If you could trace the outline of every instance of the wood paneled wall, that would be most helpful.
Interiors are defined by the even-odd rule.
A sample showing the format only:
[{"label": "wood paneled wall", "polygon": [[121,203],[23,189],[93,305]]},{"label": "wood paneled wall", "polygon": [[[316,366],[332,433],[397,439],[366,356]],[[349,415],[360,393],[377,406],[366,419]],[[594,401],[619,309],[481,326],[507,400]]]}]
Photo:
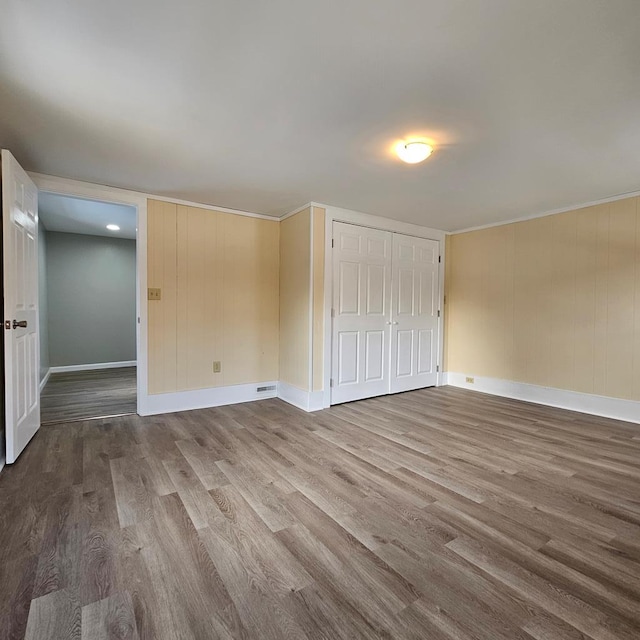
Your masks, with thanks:
[{"label": "wood paneled wall", "polygon": [[307,208],[280,223],[280,380],[303,390],[309,391],[309,371],[311,354],[310,339],[310,314],[311,234],[311,208]]},{"label": "wood paneled wall", "polygon": [[313,378],[312,391],[319,391],[323,389],[324,379],[324,282],[325,256],[325,222],[326,212],[324,208],[314,206],[312,210],[313,216],[313,244],[312,248],[313,272],[313,344],[312,348],[313,364]]},{"label": "wood paneled wall", "polygon": [[[279,326],[279,222],[148,200],[148,287],[162,289],[162,300],[148,302],[149,314],[149,393],[155,394],[247,383],[278,380]],[[213,373],[213,363],[216,359],[222,363],[222,373]]]},{"label": "wood paneled wall", "polygon": [[629,198],[561,214],[450,236],[447,254],[447,367],[449,371],[496,378],[631,400],[640,400],[640,198]]}]

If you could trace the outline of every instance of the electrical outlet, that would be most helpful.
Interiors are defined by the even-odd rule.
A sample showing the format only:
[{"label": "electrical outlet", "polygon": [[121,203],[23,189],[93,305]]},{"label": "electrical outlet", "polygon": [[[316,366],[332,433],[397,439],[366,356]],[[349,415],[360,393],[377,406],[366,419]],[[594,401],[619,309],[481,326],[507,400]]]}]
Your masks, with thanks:
[{"label": "electrical outlet", "polygon": [[216,373],[220,373],[221,371],[221,362],[219,361],[214,361],[213,364],[213,372]]},{"label": "electrical outlet", "polygon": [[159,288],[149,288],[148,291],[148,300],[161,300],[161,289]]},{"label": "electrical outlet", "polygon": [[466,379],[466,383],[474,384],[475,380],[474,381],[474,377],[468,377],[467,375]]}]

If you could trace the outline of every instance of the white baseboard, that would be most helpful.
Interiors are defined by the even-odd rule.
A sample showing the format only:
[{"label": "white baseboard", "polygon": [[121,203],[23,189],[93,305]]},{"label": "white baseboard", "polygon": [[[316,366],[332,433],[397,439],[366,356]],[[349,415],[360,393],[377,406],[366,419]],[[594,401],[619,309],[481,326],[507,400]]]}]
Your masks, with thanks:
[{"label": "white baseboard", "polygon": [[51,373],[71,372],[118,368],[131,367],[136,366],[137,362],[135,359],[130,361],[110,362],[104,363],[82,364],[78,365],[58,366],[51,367],[49,371]]},{"label": "white baseboard", "polygon": [[278,392],[277,396],[284,401],[307,412],[317,411],[323,409],[324,399],[324,391],[309,392],[287,383],[283,382],[278,382]]},{"label": "white baseboard", "polygon": [[[627,421],[640,424],[640,402],[577,392],[505,380],[462,373],[448,372],[446,378],[449,385],[476,391],[540,404],[610,418]],[[467,376],[474,378],[474,383],[466,383]]]},{"label": "white baseboard", "polygon": [[[218,387],[172,393],[154,394],[141,398],[138,413],[142,415],[153,415],[228,405],[276,397],[278,383],[274,381],[265,382]],[[258,391],[258,387],[272,387],[272,390]]]},{"label": "white baseboard", "polygon": [[50,367],[44,377],[40,383],[40,392],[42,392],[45,386],[49,379],[52,372],[51,368]]}]

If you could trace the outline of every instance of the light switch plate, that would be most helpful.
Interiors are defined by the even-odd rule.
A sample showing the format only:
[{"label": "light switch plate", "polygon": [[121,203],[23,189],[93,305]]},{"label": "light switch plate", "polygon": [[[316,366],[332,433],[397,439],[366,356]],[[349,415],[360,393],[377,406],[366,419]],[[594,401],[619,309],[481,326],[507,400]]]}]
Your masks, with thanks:
[{"label": "light switch plate", "polygon": [[220,373],[221,371],[221,362],[219,361],[214,361],[213,364],[213,372],[216,373]]},{"label": "light switch plate", "polygon": [[149,288],[148,291],[148,300],[161,300],[161,289],[159,288]]}]

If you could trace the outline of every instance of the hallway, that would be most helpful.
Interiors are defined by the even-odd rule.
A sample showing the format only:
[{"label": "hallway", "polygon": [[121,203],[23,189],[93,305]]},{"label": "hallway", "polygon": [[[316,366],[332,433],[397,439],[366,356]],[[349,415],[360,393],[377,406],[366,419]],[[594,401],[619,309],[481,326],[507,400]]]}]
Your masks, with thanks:
[{"label": "hallway", "polygon": [[136,391],[136,367],[115,368],[52,374],[45,386],[41,395],[41,424],[72,421],[76,420],[136,413],[137,404]]}]

